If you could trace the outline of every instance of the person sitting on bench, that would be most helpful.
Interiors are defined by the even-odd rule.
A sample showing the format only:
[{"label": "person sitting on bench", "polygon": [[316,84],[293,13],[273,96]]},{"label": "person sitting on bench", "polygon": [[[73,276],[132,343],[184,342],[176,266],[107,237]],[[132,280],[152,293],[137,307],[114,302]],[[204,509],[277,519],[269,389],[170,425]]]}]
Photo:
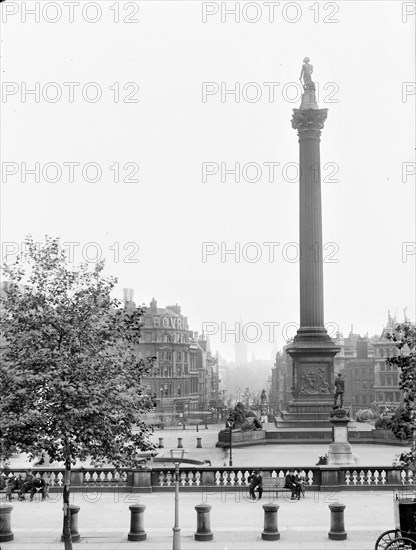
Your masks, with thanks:
[{"label": "person sitting on bench", "polygon": [[300,488],[299,484],[296,479],[293,468],[287,473],[285,480],[285,488],[287,488],[291,489],[291,500],[300,499]]},{"label": "person sitting on bench", "polygon": [[298,483],[299,489],[299,497],[301,493],[302,495],[302,497],[305,498],[305,485],[306,481],[305,476],[300,474],[301,473],[296,472],[295,477],[297,485]]},{"label": "person sitting on bench", "polygon": [[259,501],[262,497],[263,491],[262,477],[258,470],[255,470],[248,478],[249,486],[249,490],[250,498],[254,500],[256,500],[255,491],[257,487],[258,495],[258,499]]},{"label": "person sitting on bench", "polygon": [[31,490],[30,497],[30,501],[33,501],[33,498],[36,492],[41,492],[42,496],[42,501],[44,501],[46,497],[46,483],[44,479],[42,478],[35,478],[32,485]]},{"label": "person sitting on bench", "polygon": [[20,493],[22,483],[22,479],[20,475],[18,476],[13,476],[15,475],[11,476],[7,479],[6,492],[6,496],[9,501],[11,501],[13,497],[12,498],[12,493],[16,491]]},{"label": "person sitting on bench", "polygon": [[35,477],[32,472],[31,470],[27,470],[26,477],[23,481],[20,489],[19,500],[25,500],[25,493],[31,491]]}]

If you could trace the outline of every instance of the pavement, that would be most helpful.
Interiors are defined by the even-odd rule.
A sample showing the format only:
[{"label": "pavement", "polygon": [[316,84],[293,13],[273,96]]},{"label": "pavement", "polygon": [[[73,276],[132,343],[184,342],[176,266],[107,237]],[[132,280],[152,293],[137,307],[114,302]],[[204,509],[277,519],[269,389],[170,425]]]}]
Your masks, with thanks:
[{"label": "pavement", "polygon": [[[245,492],[204,494],[200,492],[180,493],[180,518],[182,550],[201,548],[230,550],[247,549],[315,550],[328,549],[373,550],[376,539],[382,532],[394,528],[393,493],[389,491],[353,491],[333,493],[307,492],[304,500],[292,501],[285,495],[279,495],[278,525],[281,536],[279,541],[265,541],[261,539],[264,521],[263,504],[269,502],[270,496],[266,493],[261,501],[249,501]],[[174,493],[168,492],[146,494],[72,493],[72,502],[80,506],[78,525],[81,541],[73,546],[90,550],[147,549],[151,550],[172,548],[172,529],[174,522]],[[41,550],[64,549],[60,538],[62,527],[62,502],[60,494],[52,494],[46,502],[19,502],[13,499],[11,521],[15,541],[1,543],[1,550]],[[276,444],[245,448],[233,448],[233,466],[315,465],[318,455],[327,451],[326,445],[300,444],[289,445]],[[155,431],[152,438],[155,443],[163,436],[165,447],[159,454],[169,454],[169,449],[177,447],[177,438],[182,437],[187,458],[211,459],[213,466],[228,465],[229,451],[215,447],[220,426],[210,426],[208,430],[182,429],[168,429]],[[358,466],[390,466],[394,454],[403,450],[401,446],[356,444],[352,449],[358,456]],[[214,535],[214,541],[198,542],[193,539],[196,528],[196,513],[194,506],[206,501],[211,506],[211,528]],[[345,527],[348,535],[345,541],[329,540],[330,516],[329,504],[338,502],[345,504]],[[127,541],[130,525],[130,505],[136,503],[145,504],[144,527],[148,540],[137,542]],[[31,465],[24,456],[13,458],[11,466],[18,467]],[[196,449],[196,437],[202,437],[202,449]]]},{"label": "pavement", "polygon": [[[299,501],[292,501],[284,494],[273,502],[279,504],[278,517],[278,526],[281,537],[279,541],[265,541],[261,539],[264,521],[263,504],[271,501],[271,496],[265,494],[261,501],[249,501],[246,493],[210,493],[206,494],[200,493],[180,493],[179,510],[182,549],[260,549],[305,550],[338,549],[372,550],[379,534],[394,527],[393,493],[388,491],[377,491],[333,493],[306,492],[306,498]],[[80,507],[78,525],[81,541],[74,544],[74,548],[85,548],[89,550],[150,549],[168,549],[172,547],[172,529],[174,522],[174,493],[130,494],[122,493],[116,494],[76,493],[71,496],[72,502]],[[53,501],[18,502],[14,499],[11,522],[15,540],[1,544],[2,550],[41,550],[64,549],[60,539],[62,524],[62,504],[61,495],[52,494]],[[196,528],[196,512],[194,507],[202,502],[211,504],[211,529],[214,535],[213,541],[198,542],[193,539]],[[130,528],[130,516],[129,505],[138,503],[145,504],[144,529],[147,534],[147,541],[131,542],[126,539]],[[341,502],[346,505],[345,516],[346,541],[335,541],[328,538],[330,523],[330,511],[328,505]]]},{"label": "pavement", "polygon": [[[261,444],[249,447],[233,447],[232,452],[234,466],[255,467],[264,467],[277,465],[310,467],[316,465],[319,455],[328,453],[329,444]],[[160,436],[164,439],[164,449],[159,450],[158,456],[168,456],[170,449],[177,448],[178,438],[182,438],[186,457],[211,461],[212,466],[228,466],[229,450],[215,447],[218,437],[219,430],[223,428],[223,424],[209,425],[207,429],[200,427],[198,433],[195,427],[187,426],[186,430],[175,428],[156,430],[151,436],[151,442],[158,444]],[[367,444],[353,444],[353,452],[357,457],[357,465],[379,467],[392,465],[394,454],[401,454],[405,448],[399,445]],[[23,454],[11,459],[10,464],[11,468],[27,468],[34,466]],[[197,437],[201,438],[202,448],[196,448]],[[59,466],[56,462],[53,466]],[[89,466],[85,462],[83,466]],[[77,466],[81,466],[80,462]]]}]

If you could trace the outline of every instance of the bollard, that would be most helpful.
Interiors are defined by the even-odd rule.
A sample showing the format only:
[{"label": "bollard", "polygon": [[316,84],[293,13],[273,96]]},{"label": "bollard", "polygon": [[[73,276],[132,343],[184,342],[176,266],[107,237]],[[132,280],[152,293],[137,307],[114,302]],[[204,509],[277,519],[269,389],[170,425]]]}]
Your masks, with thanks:
[{"label": "bollard", "polygon": [[[78,513],[80,509],[80,507],[75,505],[69,505],[70,515],[70,528],[71,538],[72,542],[78,542],[80,539],[80,535],[78,531]],[[61,538],[62,543],[64,540],[64,536],[62,533]]]},{"label": "bollard", "polygon": [[279,505],[271,503],[263,504],[264,514],[264,529],[262,533],[262,540],[280,540],[280,534],[278,530],[277,516]]},{"label": "bollard", "polygon": [[331,523],[330,530],[328,534],[328,538],[334,540],[343,540],[347,539],[347,534],[345,530],[344,523],[344,511],[346,506],[342,504],[330,504],[329,508],[331,512]]},{"label": "bollard", "polygon": [[196,448],[202,448],[202,444],[201,443],[202,439],[201,437],[197,437],[197,443]]},{"label": "bollard", "polygon": [[146,540],[147,536],[146,532],[144,530],[144,511],[146,508],[146,506],[141,504],[134,504],[129,506],[131,513],[130,531],[128,534],[128,540],[133,541],[139,541]]},{"label": "bollard", "polygon": [[186,428],[185,422],[183,422],[183,430],[187,429]]},{"label": "bollard", "polygon": [[5,542],[14,540],[14,535],[11,530],[11,513],[13,506],[9,504],[5,503],[0,503],[0,542]]},{"label": "bollard", "polygon": [[184,438],[178,438],[178,443],[177,448],[183,448],[182,439]]},{"label": "bollard", "polygon": [[200,541],[208,541],[213,540],[213,534],[211,530],[210,521],[210,511],[212,506],[208,504],[200,504],[194,507],[197,512],[197,530],[194,536],[195,540]]},{"label": "bollard", "polygon": [[199,432],[199,426],[200,425],[196,424],[196,432]]},{"label": "bollard", "polygon": [[159,448],[164,448],[164,439],[163,437],[159,437]]}]

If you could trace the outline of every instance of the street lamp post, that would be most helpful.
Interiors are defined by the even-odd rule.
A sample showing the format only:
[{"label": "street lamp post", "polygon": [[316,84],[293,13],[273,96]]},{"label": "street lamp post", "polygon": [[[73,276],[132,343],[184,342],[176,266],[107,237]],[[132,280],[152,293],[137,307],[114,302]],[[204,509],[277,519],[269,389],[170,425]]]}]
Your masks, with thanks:
[{"label": "street lamp post", "polygon": [[230,442],[230,449],[229,462],[229,466],[232,467],[233,466],[232,457],[232,430],[234,423],[234,421],[230,416],[228,420],[227,419],[227,424],[229,428],[229,432],[230,436],[229,438]]},{"label": "street lamp post", "polygon": [[164,427],[164,418],[163,413],[164,415],[163,406],[163,391],[164,393],[163,384],[160,388],[160,395],[161,413],[161,428],[163,431]]},{"label": "street lamp post", "polygon": [[173,550],[180,550],[181,546],[180,541],[179,512],[179,467],[184,457],[184,449],[178,450],[170,449],[171,460],[175,467],[175,523],[173,529]]}]

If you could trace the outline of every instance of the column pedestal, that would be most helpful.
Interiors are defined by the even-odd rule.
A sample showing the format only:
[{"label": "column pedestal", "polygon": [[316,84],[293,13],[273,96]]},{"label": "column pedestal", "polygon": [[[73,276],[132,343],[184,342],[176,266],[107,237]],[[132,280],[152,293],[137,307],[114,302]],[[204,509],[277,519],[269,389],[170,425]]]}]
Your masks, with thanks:
[{"label": "column pedestal", "polygon": [[331,414],[329,419],[333,427],[333,442],[330,444],[328,456],[328,464],[335,465],[345,465],[354,464],[354,461],[352,453],[352,448],[348,440],[348,424],[350,420],[348,413],[345,409],[334,409]]}]

